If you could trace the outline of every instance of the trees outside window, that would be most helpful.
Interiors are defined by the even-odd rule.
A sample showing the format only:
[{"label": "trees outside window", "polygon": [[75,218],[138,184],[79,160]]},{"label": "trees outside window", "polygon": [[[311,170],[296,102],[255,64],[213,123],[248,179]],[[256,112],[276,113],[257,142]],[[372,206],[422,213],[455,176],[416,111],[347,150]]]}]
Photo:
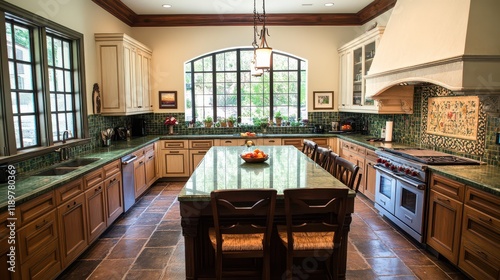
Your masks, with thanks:
[{"label": "trees outside window", "polygon": [[293,56],[273,51],[271,70],[259,77],[251,76],[250,63],[253,56],[253,49],[233,49],[209,54],[193,59],[185,64],[185,78],[186,90],[185,102],[186,122],[195,119],[199,121],[209,116],[215,120],[232,116],[239,116],[241,122],[251,124],[255,118],[266,118],[271,119],[275,113],[280,112],[285,117],[297,120],[307,115],[306,104],[306,89],[307,65],[305,61]]}]

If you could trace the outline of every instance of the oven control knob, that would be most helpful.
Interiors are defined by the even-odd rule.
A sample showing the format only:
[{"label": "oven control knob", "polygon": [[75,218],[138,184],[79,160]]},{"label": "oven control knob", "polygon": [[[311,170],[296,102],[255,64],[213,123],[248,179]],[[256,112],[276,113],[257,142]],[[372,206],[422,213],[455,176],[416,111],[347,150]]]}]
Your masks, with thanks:
[{"label": "oven control knob", "polygon": [[388,162],[386,162],[384,163],[386,167],[390,167],[392,165]]},{"label": "oven control knob", "polygon": [[405,168],[405,172],[406,174],[410,174],[411,172],[411,171],[408,167],[406,170]]},{"label": "oven control knob", "polygon": [[377,158],[376,162],[378,163],[382,163],[384,161],[380,158]]},{"label": "oven control knob", "polygon": [[413,176],[417,176],[418,174],[416,171],[412,171],[411,174]]},{"label": "oven control knob", "polygon": [[406,169],[402,166],[401,165],[398,169],[398,171],[402,172],[403,171]]},{"label": "oven control knob", "polygon": [[396,171],[397,169],[398,168],[394,165],[391,165],[390,169],[391,167],[391,170]]}]

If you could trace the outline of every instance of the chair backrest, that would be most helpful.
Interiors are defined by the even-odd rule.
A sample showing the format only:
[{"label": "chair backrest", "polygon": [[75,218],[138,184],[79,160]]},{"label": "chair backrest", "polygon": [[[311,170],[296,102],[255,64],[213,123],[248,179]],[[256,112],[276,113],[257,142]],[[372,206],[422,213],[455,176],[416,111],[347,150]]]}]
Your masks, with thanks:
[{"label": "chair backrest", "polygon": [[[346,214],[348,189],[330,188],[302,188],[300,189],[285,189],[284,191],[287,231],[288,243],[289,249],[293,248],[293,232],[337,232],[342,231]],[[334,234],[334,248],[339,246],[342,234]]]},{"label": "chair backrest", "polygon": [[302,153],[303,153],[313,160],[315,159],[316,155],[316,151],[318,146],[316,142],[309,140],[305,139],[303,140],[303,144]]},{"label": "chair backrest", "polygon": [[329,162],[329,156],[330,150],[327,148],[318,146],[316,150],[316,153],[315,162],[326,170],[328,168]]},{"label": "chair backrest", "polygon": [[[270,246],[270,242],[274,213],[277,190],[273,189],[236,189],[234,190],[215,190],[211,192],[211,204],[218,249],[220,253],[222,244],[222,234],[237,234],[264,233],[264,246]],[[257,224],[255,221],[257,216],[262,216],[262,222]],[[241,219],[251,217],[253,219]]]},{"label": "chair backrest", "polygon": [[358,176],[358,180],[356,186],[355,184],[356,178],[358,174],[359,168],[356,164],[352,163],[344,158],[338,156],[335,161],[335,177],[351,189],[357,192],[358,190],[361,179],[361,176]]},{"label": "chair backrest", "polygon": [[329,151],[328,158],[328,165],[326,169],[329,173],[335,177],[337,175],[335,174],[336,168],[336,160],[339,156],[338,154],[332,151]]}]

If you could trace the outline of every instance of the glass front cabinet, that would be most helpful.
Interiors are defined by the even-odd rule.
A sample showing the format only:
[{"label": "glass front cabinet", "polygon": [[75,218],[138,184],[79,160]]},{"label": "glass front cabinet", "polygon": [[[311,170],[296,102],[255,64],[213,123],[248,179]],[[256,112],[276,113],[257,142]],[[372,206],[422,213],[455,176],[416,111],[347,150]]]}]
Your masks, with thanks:
[{"label": "glass front cabinet", "polygon": [[367,112],[376,111],[376,101],[365,97],[365,78],[371,66],[380,39],[384,31],[385,27],[377,27],[344,45],[338,50],[340,58],[340,90],[339,111],[354,112]]}]

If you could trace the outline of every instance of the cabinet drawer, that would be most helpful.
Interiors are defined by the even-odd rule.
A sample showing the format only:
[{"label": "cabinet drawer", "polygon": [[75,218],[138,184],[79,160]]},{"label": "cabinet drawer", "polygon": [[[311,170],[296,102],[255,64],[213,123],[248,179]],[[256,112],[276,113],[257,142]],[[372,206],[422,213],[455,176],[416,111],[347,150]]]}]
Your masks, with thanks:
[{"label": "cabinet drawer", "polygon": [[303,139],[282,139],[282,145],[292,145],[299,149],[302,149],[303,141]]},{"label": "cabinet drawer", "polygon": [[323,147],[327,147],[329,146],[328,143],[328,138],[311,138],[313,139],[309,139],[311,140],[317,144],[319,144],[317,145]]},{"label": "cabinet drawer", "polygon": [[500,220],[479,211],[467,205],[464,207],[463,218],[463,223],[462,236],[467,238],[475,243],[479,246],[488,250],[498,258],[500,258]]},{"label": "cabinet drawer", "polygon": [[189,140],[189,148],[192,149],[210,149],[214,144],[213,140]]},{"label": "cabinet drawer", "polygon": [[165,141],[161,141],[160,148],[163,149],[169,149],[173,148],[178,149],[187,149],[188,147],[188,140],[163,140]]},{"label": "cabinet drawer", "polygon": [[475,244],[466,238],[465,237],[462,241],[459,260],[459,267],[468,274],[474,279],[500,279],[500,260],[498,257],[491,254]]},{"label": "cabinet drawer", "polygon": [[84,176],[83,181],[84,179],[84,186],[85,190],[86,190],[92,187],[101,183],[104,178],[104,173],[102,168],[99,169]]},{"label": "cabinet drawer", "polygon": [[151,144],[143,148],[144,150],[144,154],[146,154],[152,151],[154,152],[154,144]]},{"label": "cabinet drawer", "polygon": [[279,138],[266,138],[262,139],[263,142],[262,143],[267,146],[268,145],[281,145],[281,139]]},{"label": "cabinet drawer", "polygon": [[83,182],[82,178],[80,178],[69,183],[56,189],[55,192],[57,205],[59,205],[82,193],[84,188],[83,187]]},{"label": "cabinet drawer", "polygon": [[20,205],[19,207],[16,207],[16,214],[18,227],[21,227],[27,223],[32,221],[45,214],[56,207],[56,200],[53,191],[38,197]]},{"label": "cabinet drawer", "polygon": [[224,146],[243,146],[245,144],[246,140],[247,139],[221,139],[221,145]]},{"label": "cabinet drawer", "polygon": [[62,267],[61,259],[58,244],[58,240],[54,240],[46,245],[44,249],[38,252],[31,258],[20,267],[21,273],[21,279],[39,280],[44,279],[54,279],[57,274],[61,271]]},{"label": "cabinet drawer", "polygon": [[104,166],[103,171],[104,169],[104,178],[108,178],[108,177],[120,172],[121,172],[121,162],[120,160],[116,160]]},{"label": "cabinet drawer", "polygon": [[350,143],[342,140],[341,143],[341,147],[342,149],[346,149],[346,150],[350,149]]},{"label": "cabinet drawer", "polygon": [[29,223],[18,231],[18,243],[21,263],[25,262],[36,253],[41,250],[44,250],[48,243],[52,241],[57,239],[58,235],[56,219],[56,212],[57,211],[53,210],[48,213]]},{"label": "cabinet drawer", "polygon": [[466,188],[465,200],[465,204],[475,208],[497,219],[500,219],[500,197],[494,195],[468,186]]},{"label": "cabinet drawer", "polygon": [[366,159],[372,161],[376,162],[376,161],[378,157],[375,152],[375,151],[368,149],[366,149]]},{"label": "cabinet drawer", "polygon": [[10,229],[6,226],[10,224],[10,221],[6,219],[10,218],[14,218],[14,215],[10,216],[9,211],[5,211],[1,213],[0,214],[0,254],[5,253],[3,252],[9,251],[10,245],[9,243],[8,245],[8,238],[10,235]]},{"label": "cabinet drawer", "polygon": [[432,174],[430,184],[430,188],[438,192],[456,200],[463,202],[464,199],[465,185],[452,180],[440,175]]}]

